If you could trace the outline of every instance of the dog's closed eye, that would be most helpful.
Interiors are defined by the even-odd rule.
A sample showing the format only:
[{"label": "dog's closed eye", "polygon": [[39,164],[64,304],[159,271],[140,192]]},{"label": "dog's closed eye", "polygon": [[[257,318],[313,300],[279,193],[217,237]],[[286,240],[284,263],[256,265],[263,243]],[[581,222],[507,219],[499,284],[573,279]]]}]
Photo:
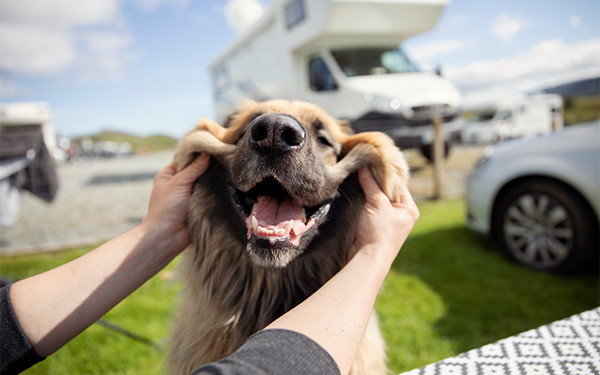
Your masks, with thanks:
[{"label": "dog's closed eye", "polygon": [[318,136],[317,139],[322,145],[330,147],[333,147],[327,138],[323,136]]}]

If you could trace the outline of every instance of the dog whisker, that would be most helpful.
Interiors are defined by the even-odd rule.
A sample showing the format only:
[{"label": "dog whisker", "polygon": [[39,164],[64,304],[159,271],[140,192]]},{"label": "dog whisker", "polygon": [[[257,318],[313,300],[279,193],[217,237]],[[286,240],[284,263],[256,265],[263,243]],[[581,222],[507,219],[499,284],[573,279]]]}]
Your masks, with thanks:
[{"label": "dog whisker", "polygon": [[349,203],[351,204],[352,202],[349,196],[340,188],[337,189],[337,190],[340,194],[344,196],[348,202]]}]

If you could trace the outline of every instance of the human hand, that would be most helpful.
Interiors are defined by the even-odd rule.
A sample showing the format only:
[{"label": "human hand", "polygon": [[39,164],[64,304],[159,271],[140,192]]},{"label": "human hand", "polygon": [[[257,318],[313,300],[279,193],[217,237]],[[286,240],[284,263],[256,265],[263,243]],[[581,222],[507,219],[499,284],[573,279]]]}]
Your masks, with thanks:
[{"label": "human hand", "polygon": [[189,243],[189,238],[186,223],[187,210],[190,202],[193,184],[208,168],[210,161],[209,155],[202,153],[189,165],[178,173],[173,163],[169,164],[159,172],[155,178],[149,204],[148,213],[141,223],[148,231],[156,236],[156,243],[168,245],[169,249],[177,253],[181,252]]},{"label": "human hand", "polygon": [[348,254],[350,260],[359,251],[364,251],[383,256],[390,266],[420,215],[418,208],[406,186],[399,203],[392,203],[376,182],[369,168],[365,167],[358,171],[359,182],[366,198],[364,207],[358,218],[355,240]]}]

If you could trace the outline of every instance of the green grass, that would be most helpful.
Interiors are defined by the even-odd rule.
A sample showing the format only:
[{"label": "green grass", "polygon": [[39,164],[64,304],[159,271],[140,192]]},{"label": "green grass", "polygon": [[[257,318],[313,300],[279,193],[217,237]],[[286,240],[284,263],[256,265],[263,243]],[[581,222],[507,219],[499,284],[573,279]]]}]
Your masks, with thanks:
[{"label": "green grass", "polygon": [[590,97],[573,97],[565,98],[564,105],[564,121],[565,125],[569,125],[592,121],[600,118],[600,97],[596,96]]},{"label": "green grass", "polygon": [[[24,372],[23,374],[119,374],[123,375],[163,374],[165,352],[127,337],[103,326],[95,324],[47,359]],[[175,265],[171,264],[112,310],[104,318],[108,321],[148,339],[165,348],[169,328],[175,313],[174,304],[178,290],[177,284],[169,279]],[[5,278],[18,279],[39,273],[69,261],[92,249],[86,248],[50,254],[9,257],[0,258],[0,272]]]},{"label": "green grass", "polygon": [[[567,278],[528,270],[503,258],[493,242],[468,230],[464,225],[464,204],[461,200],[421,203],[421,217],[395,263],[377,302],[381,327],[389,350],[390,368],[396,373],[424,365],[598,306],[600,291],[597,273]],[[163,374],[164,353],[98,325],[94,325],[51,357],[29,370],[24,374]],[[165,277],[172,268],[172,264],[106,315],[106,319],[164,346],[173,316],[178,286]],[[38,273],[79,256],[90,249],[79,250],[34,256],[6,257],[0,259],[0,273],[5,277],[19,278]]]},{"label": "green grass", "polygon": [[567,278],[529,270],[505,259],[490,239],[473,233],[463,225],[464,203],[459,201],[420,204],[421,217],[396,261],[377,302],[381,327],[389,349],[390,366],[395,372],[406,371],[446,357],[452,356],[483,345],[598,306],[600,293],[597,273]]}]

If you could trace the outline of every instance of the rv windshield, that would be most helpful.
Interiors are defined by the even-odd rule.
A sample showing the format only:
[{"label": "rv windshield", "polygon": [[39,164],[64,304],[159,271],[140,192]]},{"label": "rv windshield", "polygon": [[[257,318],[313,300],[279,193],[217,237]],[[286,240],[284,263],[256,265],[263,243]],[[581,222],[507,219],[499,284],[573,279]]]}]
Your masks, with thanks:
[{"label": "rv windshield", "polygon": [[417,68],[400,49],[353,49],[351,50],[340,50],[332,52],[333,56],[346,76],[350,77],[359,76],[381,74],[418,72]]}]

